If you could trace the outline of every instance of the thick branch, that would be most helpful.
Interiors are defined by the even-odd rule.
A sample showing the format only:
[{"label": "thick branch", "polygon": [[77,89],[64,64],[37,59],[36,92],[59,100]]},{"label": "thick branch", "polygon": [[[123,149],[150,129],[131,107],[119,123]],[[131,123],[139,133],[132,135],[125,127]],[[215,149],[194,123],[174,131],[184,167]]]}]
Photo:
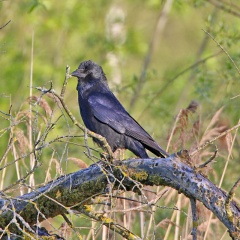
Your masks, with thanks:
[{"label": "thick branch", "polygon": [[[91,204],[91,200],[94,196],[104,194],[109,187],[109,183],[114,183],[113,190],[122,187],[128,190],[136,189],[136,181],[146,185],[162,185],[171,187],[186,195],[187,197],[195,199],[201,202],[218,217],[221,222],[228,228],[232,237],[239,236],[240,216],[240,209],[234,201],[231,201],[228,206],[232,214],[232,219],[228,218],[226,213],[225,204],[227,198],[227,194],[216,186],[199,172],[182,162],[179,156],[175,155],[169,157],[164,159],[159,158],[153,159],[131,159],[123,161],[116,161],[114,166],[105,166],[101,163],[94,164],[87,168],[68,175],[62,176],[33,192],[12,200],[11,201],[3,196],[0,200],[0,207],[2,210],[0,217],[0,229],[4,229],[13,218],[14,213],[10,210],[14,208],[15,215],[19,221],[18,215],[22,218],[30,225],[32,225],[47,218],[56,216],[63,213],[67,213],[84,205]],[[9,228],[12,231],[17,230],[13,223]],[[121,186],[118,185],[121,181]]]}]

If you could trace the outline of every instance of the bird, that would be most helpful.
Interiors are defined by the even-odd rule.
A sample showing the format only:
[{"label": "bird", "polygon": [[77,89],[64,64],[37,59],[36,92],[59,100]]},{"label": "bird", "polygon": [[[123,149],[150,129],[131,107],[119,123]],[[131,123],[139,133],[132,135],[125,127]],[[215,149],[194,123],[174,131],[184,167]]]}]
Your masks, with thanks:
[{"label": "bird", "polygon": [[[82,62],[76,70],[71,73],[71,76],[79,78],[76,90],[78,91],[78,100],[81,116],[86,127],[91,131],[104,137],[111,148],[113,153],[120,149],[127,149],[140,158],[149,158],[146,149],[159,157],[164,158],[170,156],[167,152],[161,148],[158,144],[125,109],[109,88],[106,76],[101,66],[91,60],[87,60]],[[102,143],[97,139],[93,138],[94,142],[101,146]]]}]

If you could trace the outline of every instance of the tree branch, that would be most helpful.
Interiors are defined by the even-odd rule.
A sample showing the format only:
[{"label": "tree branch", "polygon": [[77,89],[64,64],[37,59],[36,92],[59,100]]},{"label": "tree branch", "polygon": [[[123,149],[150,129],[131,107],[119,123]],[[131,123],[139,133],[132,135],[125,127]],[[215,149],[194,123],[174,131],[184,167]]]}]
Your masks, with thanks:
[{"label": "tree branch", "polygon": [[84,206],[92,204],[91,199],[108,191],[108,185],[111,184],[113,190],[121,188],[128,190],[132,190],[136,189],[136,182],[146,185],[159,185],[170,186],[186,196],[197,200],[201,202],[218,217],[221,222],[228,228],[232,238],[240,235],[239,229],[240,223],[240,209],[234,201],[230,200],[227,206],[231,211],[231,218],[227,218],[226,203],[229,195],[215,185],[200,173],[189,166],[182,162],[183,155],[187,156],[186,151],[182,152],[163,159],[159,158],[151,159],[131,159],[123,161],[114,161],[114,167],[101,162],[92,165],[88,168],[66,175],[64,175],[42,187],[32,192],[11,200],[2,195],[0,201],[0,207],[1,211],[0,220],[0,229],[3,233],[5,228],[13,232],[19,231],[19,227],[14,221],[10,226],[9,224],[15,217],[18,221],[18,225],[22,223],[22,219],[31,226],[50,217],[54,217],[60,214],[71,213],[74,209],[76,210]]},{"label": "tree branch", "polygon": [[1,25],[0,30],[7,26],[11,21],[10,19],[9,21],[2,26]]}]

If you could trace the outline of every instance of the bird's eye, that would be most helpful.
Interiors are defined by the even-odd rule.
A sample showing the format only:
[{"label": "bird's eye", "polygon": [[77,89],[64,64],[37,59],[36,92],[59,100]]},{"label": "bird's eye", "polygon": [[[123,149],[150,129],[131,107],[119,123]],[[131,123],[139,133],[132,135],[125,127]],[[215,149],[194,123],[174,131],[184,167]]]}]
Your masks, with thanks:
[{"label": "bird's eye", "polygon": [[82,70],[85,72],[87,72],[89,69],[89,67],[87,66],[83,66]]},{"label": "bird's eye", "polygon": [[81,67],[81,71],[83,72],[87,72],[89,70],[85,67]]},{"label": "bird's eye", "polygon": [[92,68],[90,64],[88,62],[84,62],[84,63],[80,65],[80,68],[82,72],[88,73],[89,72],[90,73]]}]

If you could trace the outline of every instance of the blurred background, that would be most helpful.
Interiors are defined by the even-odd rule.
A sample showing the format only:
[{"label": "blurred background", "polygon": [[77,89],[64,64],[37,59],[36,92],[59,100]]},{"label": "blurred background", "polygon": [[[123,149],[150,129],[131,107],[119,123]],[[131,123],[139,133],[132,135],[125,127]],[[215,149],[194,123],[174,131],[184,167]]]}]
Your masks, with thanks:
[{"label": "blurred background", "polygon": [[[56,92],[60,94],[65,74],[65,67],[70,64],[71,70],[75,70],[82,61],[90,59],[102,66],[107,77],[111,89],[129,112],[157,141],[162,147],[172,153],[184,148],[192,151],[198,146],[237,124],[240,116],[239,101],[240,84],[238,67],[240,62],[240,5],[239,1],[191,0],[169,0],[163,1],[157,0],[133,1],[121,0],[117,1],[95,0],[88,1],[82,0],[61,1],[51,0],[9,0],[0,2],[1,27],[10,20],[9,24],[0,30],[0,102],[1,118],[0,125],[1,133],[0,155],[7,153],[0,163],[3,169],[0,173],[0,189],[2,190],[24,176],[34,164],[34,157],[30,154],[37,140],[42,137],[46,143],[53,142],[44,148],[38,156],[41,166],[37,167],[33,175],[27,178],[28,185],[36,187],[53,179],[60,175],[75,171],[92,163],[91,158],[87,157],[83,133],[74,126],[53,97],[41,94],[35,87],[50,88],[51,84]],[[228,192],[239,176],[239,172],[236,168],[239,164],[239,136],[233,132],[215,142],[219,151],[217,160],[207,168],[205,174],[217,185],[221,183]],[[78,121],[82,123],[77,102],[76,79],[70,78],[64,96],[64,101]],[[206,239],[229,239],[222,224],[214,218]],[[215,149],[213,145],[193,157],[194,164],[201,164],[209,158]],[[160,199],[160,204],[173,207],[179,199],[177,193],[172,191],[166,199]],[[171,219],[173,210],[160,210],[156,216],[156,225],[164,219]],[[190,230],[186,231],[187,221],[183,213],[178,223],[182,226],[179,233],[187,239]],[[17,188],[16,184],[7,194],[17,196],[29,191],[28,187]],[[164,238],[169,222],[158,228],[155,237],[159,239]],[[141,223],[135,222],[134,233],[144,236]],[[55,230],[61,228],[63,219],[59,217],[52,221]],[[58,136],[79,135],[75,138],[63,138],[62,142],[53,141]],[[180,206],[188,213],[189,202],[182,199]],[[83,235],[89,232],[82,229],[78,217],[75,224]],[[90,147],[100,150],[89,137],[87,141]],[[209,218],[209,213],[204,212],[201,220],[204,224]],[[169,240],[176,236],[175,227],[171,227]],[[50,123],[55,123],[54,128],[44,137]],[[12,147],[7,151],[11,138],[15,140]],[[74,238],[74,234],[66,233],[69,239]],[[125,158],[133,156],[130,152],[126,152]],[[149,216],[145,216],[145,225],[149,220]],[[202,237],[207,230],[203,226]],[[12,161],[21,157],[17,164]],[[222,173],[225,166],[226,172]],[[100,155],[93,151],[96,156]]]}]

